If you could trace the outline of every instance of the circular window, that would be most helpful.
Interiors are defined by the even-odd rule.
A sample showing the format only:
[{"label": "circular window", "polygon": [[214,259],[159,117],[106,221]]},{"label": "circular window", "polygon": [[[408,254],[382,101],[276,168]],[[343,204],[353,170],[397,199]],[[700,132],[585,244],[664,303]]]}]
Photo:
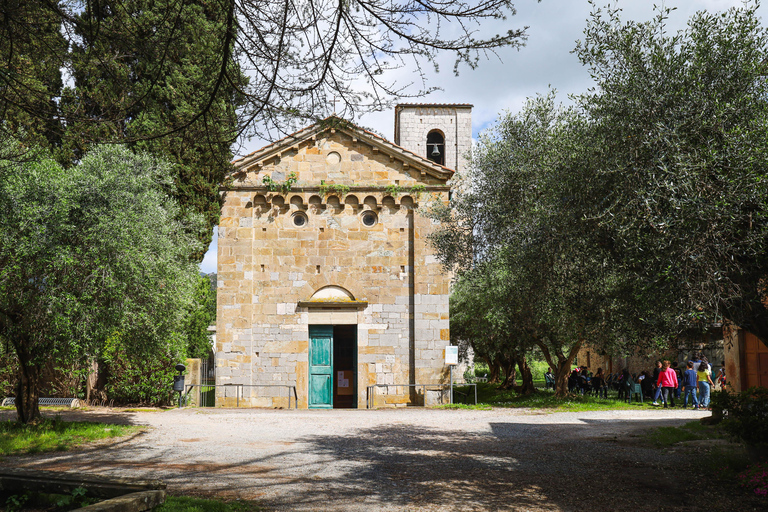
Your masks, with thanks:
[{"label": "circular window", "polygon": [[292,216],[292,220],[293,224],[297,227],[302,227],[308,224],[308,220],[307,216],[303,213],[299,212],[297,213],[296,213]]},{"label": "circular window", "polygon": [[374,212],[370,211],[366,211],[366,212],[362,214],[362,222],[365,226],[369,227],[373,227],[377,222],[377,216]]},{"label": "circular window", "polygon": [[335,165],[341,162],[341,157],[339,153],[334,151],[329,153],[328,154],[326,158],[326,162],[331,165]]}]

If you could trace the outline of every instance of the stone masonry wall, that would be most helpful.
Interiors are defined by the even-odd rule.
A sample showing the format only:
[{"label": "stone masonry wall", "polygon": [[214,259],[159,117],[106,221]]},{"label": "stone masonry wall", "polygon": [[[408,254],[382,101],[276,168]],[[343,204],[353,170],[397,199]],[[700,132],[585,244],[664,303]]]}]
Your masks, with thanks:
[{"label": "stone masonry wall", "polygon": [[[420,172],[345,134],[326,134],[264,161],[259,170],[240,174],[226,194],[219,227],[218,255],[217,384],[244,384],[240,397],[237,388],[217,388],[217,405],[288,406],[287,389],[246,386],[284,384],[297,385],[299,407],[307,407],[308,335],[309,324],[358,324],[357,407],[365,407],[367,386],[374,384],[407,384],[411,379],[409,367],[414,357],[416,383],[444,382],[443,348],[449,343],[448,306],[449,281],[426,238],[436,226],[418,210],[431,201],[447,201],[447,187],[443,181]],[[337,309],[299,307],[297,302],[309,300],[316,291],[331,284],[348,290],[356,300],[369,302],[365,309]],[[280,183],[293,172],[299,177],[289,193],[269,192],[262,185],[264,175]],[[406,390],[377,391],[386,403],[405,403],[410,399]],[[369,211],[376,214],[379,222],[370,227],[364,225],[360,216]],[[335,192],[327,186],[341,184],[350,187],[347,194]],[[410,192],[414,185],[423,185],[427,190]],[[296,225],[295,216],[304,217],[304,225]]]}]

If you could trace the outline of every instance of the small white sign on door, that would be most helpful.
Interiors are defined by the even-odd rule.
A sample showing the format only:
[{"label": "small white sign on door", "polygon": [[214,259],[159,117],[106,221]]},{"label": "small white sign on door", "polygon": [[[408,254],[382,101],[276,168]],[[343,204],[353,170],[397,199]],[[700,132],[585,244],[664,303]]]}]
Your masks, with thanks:
[{"label": "small white sign on door", "polygon": [[445,351],[445,365],[458,365],[458,346],[446,346]]}]

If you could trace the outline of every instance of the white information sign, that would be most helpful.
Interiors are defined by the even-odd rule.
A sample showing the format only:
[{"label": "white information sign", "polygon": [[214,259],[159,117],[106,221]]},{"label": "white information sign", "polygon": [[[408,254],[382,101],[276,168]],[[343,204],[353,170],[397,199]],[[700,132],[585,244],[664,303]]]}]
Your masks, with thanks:
[{"label": "white information sign", "polygon": [[445,365],[458,365],[458,346],[446,346],[445,351]]}]

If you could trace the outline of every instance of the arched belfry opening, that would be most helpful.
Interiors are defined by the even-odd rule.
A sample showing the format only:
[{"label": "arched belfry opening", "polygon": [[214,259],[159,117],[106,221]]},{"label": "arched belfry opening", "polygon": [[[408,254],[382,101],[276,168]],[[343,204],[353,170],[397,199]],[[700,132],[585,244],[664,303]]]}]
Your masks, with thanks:
[{"label": "arched belfry opening", "polygon": [[445,138],[442,132],[438,130],[433,130],[428,133],[426,145],[427,147],[427,152],[426,157],[430,160],[440,165],[445,165]]}]

